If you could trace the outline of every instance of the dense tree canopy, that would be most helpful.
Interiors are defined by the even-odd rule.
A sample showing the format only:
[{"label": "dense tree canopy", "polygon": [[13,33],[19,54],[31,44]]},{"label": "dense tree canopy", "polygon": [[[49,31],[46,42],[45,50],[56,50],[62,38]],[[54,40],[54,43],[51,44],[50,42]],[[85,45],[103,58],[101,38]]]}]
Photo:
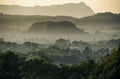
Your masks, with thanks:
[{"label": "dense tree canopy", "polygon": [[[92,60],[88,58],[86,61],[82,62],[79,63],[81,64],[76,64],[71,66],[67,66],[63,64],[57,65],[51,63],[50,59],[44,56],[32,58],[32,59],[27,60],[23,58],[20,58],[19,56],[12,52],[8,51],[3,53],[1,51],[0,56],[0,79],[34,79],[119,79],[120,77],[120,45],[119,47],[111,52],[114,52],[106,56],[98,63],[96,63]],[[85,49],[89,49],[88,47]]]}]

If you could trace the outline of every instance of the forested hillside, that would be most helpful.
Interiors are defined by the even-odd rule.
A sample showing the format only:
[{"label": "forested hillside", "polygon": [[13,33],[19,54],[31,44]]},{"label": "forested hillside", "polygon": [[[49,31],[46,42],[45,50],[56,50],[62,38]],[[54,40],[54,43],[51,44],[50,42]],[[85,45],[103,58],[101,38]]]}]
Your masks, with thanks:
[{"label": "forested hillside", "polygon": [[0,79],[34,79],[119,79],[120,75],[120,45],[119,47],[112,51],[112,53],[104,57],[100,62],[96,63],[93,60],[89,59],[85,61],[78,64],[72,65],[73,66],[62,65],[64,64],[56,65],[52,64],[52,60],[44,56],[39,57],[28,60],[25,59],[20,57],[13,52],[7,51],[9,52],[0,53]]}]

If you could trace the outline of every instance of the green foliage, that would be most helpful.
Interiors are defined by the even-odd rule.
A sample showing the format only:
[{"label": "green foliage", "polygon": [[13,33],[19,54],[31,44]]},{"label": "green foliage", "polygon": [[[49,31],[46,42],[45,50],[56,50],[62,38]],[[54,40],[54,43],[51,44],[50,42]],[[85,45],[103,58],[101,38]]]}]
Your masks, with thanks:
[{"label": "green foliage", "polygon": [[[73,76],[74,74],[74,78],[79,79],[87,79],[88,75],[93,71],[96,65],[94,61],[89,59],[87,61],[79,63],[81,64],[79,65],[74,65],[71,67],[72,71],[72,78]],[[77,73],[77,77],[76,75]]]},{"label": "green foliage", "polygon": [[103,59],[98,65],[95,70],[93,74],[94,76],[94,78],[92,79],[99,79],[97,78],[104,79],[119,79],[120,77],[120,47],[119,45],[118,49],[113,51],[113,53],[111,53],[111,54],[104,57]]},{"label": "green foliage", "polygon": [[87,60],[78,64],[71,66],[67,66],[63,64],[57,65],[52,64],[49,59],[45,56],[41,56],[37,58],[33,58],[29,60],[25,61],[25,59],[21,58],[20,58],[15,54],[14,53],[9,51],[4,53],[0,53],[0,79],[33,79],[119,79],[120,77],[120,47],[117,47],[119,48],[111,52],[114,52],[104,57],[101,62],[97,63],[96,63],[92,60],[88,58]]},{"label": "green foliage", "polygon": [[20,65],[19,61],[18,56],[13,53],[13,52],[8,51],[4,53],[1,53],[0,56],[0,79],[9,79],[7,78],[12,79],[20,79],[20,75],[18,74],[20,74],[19,69],[19,65]]}]

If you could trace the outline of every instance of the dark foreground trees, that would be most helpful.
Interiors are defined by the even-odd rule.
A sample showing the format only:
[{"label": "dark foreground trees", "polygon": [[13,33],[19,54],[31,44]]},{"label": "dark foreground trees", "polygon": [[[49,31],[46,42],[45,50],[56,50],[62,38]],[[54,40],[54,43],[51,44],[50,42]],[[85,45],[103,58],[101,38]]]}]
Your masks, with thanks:
[{"label": "dark foreground trees", "polygon": [[113,51],[114,52],[104,57],[102,61],[98,63],[96,63],[92,60],[89,59],[86,61],[76,65],[70,66],[62,65],[64,64],[58,65],[52,64],[50,60],[44,56],[42,56],[39,58],[35,58],[28,60],[23,59],[25,58],[20,58],[15,54],[13,52],[9,52],[9,51],[4,53],[0,53],[0,79],[120,79],[120,45],[119,48]]},{"label": "dark foreground trees", "polygon": [[0,54],[0,79],[21,79],[20,74],[20,69],[19,71],[20,64],[18,56],[16,55],[12,52],[8,51],[9,52],[1,53]]},{"label": "dark foreground trees", "polygon": [[112,53],[104,57],[103,59],[94,70],[93,74],[92,72],[93,75],[91,79],[99,79],[97,78],[102,79],[120,79],[120,44],[119,47],[115,50],[112,51]]}]

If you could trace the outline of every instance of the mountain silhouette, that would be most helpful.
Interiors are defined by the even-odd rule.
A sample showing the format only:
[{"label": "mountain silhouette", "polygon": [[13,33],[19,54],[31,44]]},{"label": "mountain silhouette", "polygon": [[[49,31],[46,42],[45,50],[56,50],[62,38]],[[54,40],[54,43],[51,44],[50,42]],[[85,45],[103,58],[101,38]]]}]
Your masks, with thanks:
[{"label": "mountain silhouette", "polygon": [[39,15],[56,16],[60,15],[61,16],[70,16],[79,18],[87,16],[90,16],[94,14],[93,10],[84,3],[82,2],[80,3],[71,3],[59,5],[44,6],[39,6],[29,7],[14,5],[0,5],[0,12],[5,14],[20,15]]},{"label": "mountain silhouette", "polygon": [[41,33],[42,32],[52,34],[85,34],[84,30],[76,28],[76,25],[70,22],[66,21],[56,22],[51,21],[47,21],[45,22],[39,22],[33,23],[33,25],[26,31],[33,33]]},{"label": "mountain silhouette", "polygon": [[79,19],[79,20],[76,24],[78,25],[76,26],[82,27],[82,26],[87,28],[91,27],[90,28],[92,27],[103,28],[105,29],[106,28],[116,29],[120,29],[120,21],[119,23],[120,19],[120,14],[115,14],[108,12],[104,13],[99,13],[92,16],[86,17]]},{"label": "mountain silhouette", "polygon": [[9,15],[0,13],[0,33],[1,31],[5,32],[6,29],[8,33],[8,31],[19,30],[17,29],[25,31],[26,30],[34,23],[39,22],[53,21],[54,22],[62,21],[66,21],[74,23],[78,28],[86,30],[87,29],[95,29],[93,28],[97,29],[95,28],[100,29],[113,29],[111,30],[116,29],[120,29],[120,21],[119,23],[120,19],[120,14],[116,14],[110,13],[106,12],[108,13],[99,13],[92,16],[82,18],[78,19],[80,18],[75,18],[67,16],[39,16],[41,15],[32,16],[28,15],[30,16],[16,15]]}]

